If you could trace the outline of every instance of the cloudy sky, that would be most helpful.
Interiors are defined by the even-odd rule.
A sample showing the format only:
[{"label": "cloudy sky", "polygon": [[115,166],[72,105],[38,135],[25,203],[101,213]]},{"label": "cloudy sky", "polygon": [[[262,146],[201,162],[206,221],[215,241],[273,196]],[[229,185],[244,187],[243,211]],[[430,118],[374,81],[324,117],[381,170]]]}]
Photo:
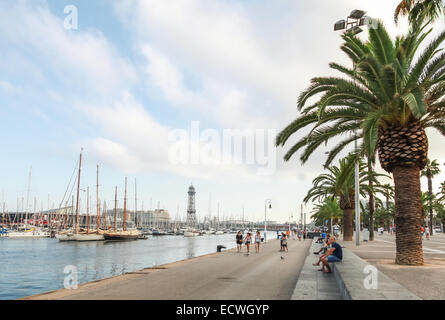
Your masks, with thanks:
[{"label": "cloudy sky", "polygon": [[[128,193],[130,210],[134,208],[134,182],[137,178],[138,209],[161,206],[169,210],[173,217],[185,215],[188,187],[192,182],[197,191],[196,199],[198,216],[216,215],[219,202],[220,216],[240,218],[244,207],[245,219],[263,220],[265,199],[272,199],[272,210],[268,210],[268,218],[284,222],[291,215],[299,219],[300,205],[314,177],[321,172],[326,150],[319,150],[303,168],[296,157],[286,164],[281,160],[286,149],[256,151],[275,138],[274,132],[279,131],[297,116],[296,99],[312,77],[333,74],[328,67],[330,61],[348,63],[340,51],[341,36],[333,31],[333,23],[357,8],[367,11],[369,16],[381,18],[394,35],[404,31],[407,25],[394,26],[392,19],[397,0],[277,1],[254,0],[118,0],[46,0],[0,1],[0,107],[2,156],[0,160],[0,188],[4,193],[7,210],[15,210],[22,197],[26,203],[28,175],[32,165],[30,208],[37,201],[37,208],[52,206],[59,206],[82,147],[84,148],[81,187],[95,188],[96,164],[100,166],[100,197],[112,206],[114,187],[118,186],[121,206],[125,175],[129,180]],[[250,130],[256,134],[254,159],[248,160],[239,149],[228,152],[237,162],[203,161],[205,154],[217,155],[223,152],[223,133],[228,130]],[[430,156],[445,162],[443,138],[430,134]],[[189,139],[190,149],[176,148],[180,137]],[[63,10],[71,5],[77,10],[77,29],[73,10]],[[184,159],[176,154],[188,150]],[[197,131],[199,142],[192,137]],[[445,179],[441,174],[436,183]],[[269,166],[266,174],[260,174]]]}]

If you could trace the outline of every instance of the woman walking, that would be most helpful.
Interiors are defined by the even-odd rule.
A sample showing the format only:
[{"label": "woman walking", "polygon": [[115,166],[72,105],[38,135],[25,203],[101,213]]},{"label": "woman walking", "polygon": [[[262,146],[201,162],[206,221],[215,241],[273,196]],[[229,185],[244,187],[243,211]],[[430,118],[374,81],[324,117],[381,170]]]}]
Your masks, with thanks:
[{"label": "woman walking", "polygon": [[247,255],[250,255],[250,245],[252,241],[250,232],[249,231],[244,239],[244,243],[246,244],[247,250]]},{"label": "woman walking", "polygon": [[256,253],[259,253],[260,244],[261,240],[261,236],[259,231],[257,231],[255,237],[255,249]]},{"label": "woman walking", "polygon": [[237,235],[236,235],[237,251],[239,253],[241,252],[243,240],[243,235],[241,231],[238,231]]}]

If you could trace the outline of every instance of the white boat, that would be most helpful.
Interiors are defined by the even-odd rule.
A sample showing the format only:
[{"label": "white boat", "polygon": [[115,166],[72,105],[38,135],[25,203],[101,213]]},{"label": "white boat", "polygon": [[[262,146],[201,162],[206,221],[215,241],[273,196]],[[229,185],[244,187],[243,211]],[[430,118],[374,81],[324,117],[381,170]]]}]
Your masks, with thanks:
[{"label": "white boat", "polygon": [[39,229],[33,228],[30,229],[22,232],[16,231],[18,232],[12,232],[8,233],[8,238],[11,239],[30,238],[45,238],[50,237],[50,233]]},{"label": "white boat", "polygon": [[56,239],[58,239],[60,241],[75,241],[74,234],[70,232],[61,232],[55,235]]},{"label": "white boat", "polygon": [[193,237],[198,235],[198,233],[190,231],[184,231],[184,237]]},{"label": "white boat", "polygon": [[196,230],[192,229],[188,229],[187,231],[184,231],[184,237],[192,237],[199,236],[200,234],[200,232]]},{"label": "white boat", "polygon": [[219,230],[215,232],[215,235],[220,235],[224,234],[224,232],[220,230]]}]

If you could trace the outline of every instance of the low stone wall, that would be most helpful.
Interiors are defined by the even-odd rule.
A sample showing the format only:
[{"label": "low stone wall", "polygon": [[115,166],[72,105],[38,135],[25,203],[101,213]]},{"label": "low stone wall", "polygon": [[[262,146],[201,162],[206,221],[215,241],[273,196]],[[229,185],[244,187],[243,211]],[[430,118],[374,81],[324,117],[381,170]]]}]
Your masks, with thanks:
[{"label": "low stone wall", "polygon": [[330,264],[336,280],[337,285],[344,300],[421,300],[420,298],[395,281],[390,278],[376,268],[365,261],[346,248],[343,248],[343,261]]}]

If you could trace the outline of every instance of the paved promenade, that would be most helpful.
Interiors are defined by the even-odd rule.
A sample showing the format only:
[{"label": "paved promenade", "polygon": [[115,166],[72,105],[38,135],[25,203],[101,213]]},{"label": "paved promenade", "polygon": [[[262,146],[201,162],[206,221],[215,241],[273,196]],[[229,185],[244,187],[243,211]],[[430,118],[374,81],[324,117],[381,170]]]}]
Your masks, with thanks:
[{"label": "paved promenade", "polygon": [[260,253],[256,254],[253,246],[250,256],[245,255],[247,247],[243,246],[243,253],[237,253],[235,249],[160,266],[156,269],[146,269],[119,276],[80,285],[77,290],[68,290],[64,289],[25,298],[26,299],[111,300],[117,299],[146,300],[168,300],[172,299],[203,300],[290,300],[309,249],[312,240],[301,241],[289,239],[288,243],[289,253],[279,252],[279,242],[275,239],[262,244]]},{"label": "paved promenade", "polygon": [[436,234],[429,240],[423,240],[424,266],[402,266],[394,264],[396,247],[395,244],[395,236],[386,233],[382,235],[375,234],[375,241],[371,242],[362,242],[360,246],[355,246],[355,242],[344,242],[340,241],[342,245],[348,248],[362,259],[375,266],[387,276],[399,283],[422,299],[433,300],[445,300],[445,235],[440,233]]}]

